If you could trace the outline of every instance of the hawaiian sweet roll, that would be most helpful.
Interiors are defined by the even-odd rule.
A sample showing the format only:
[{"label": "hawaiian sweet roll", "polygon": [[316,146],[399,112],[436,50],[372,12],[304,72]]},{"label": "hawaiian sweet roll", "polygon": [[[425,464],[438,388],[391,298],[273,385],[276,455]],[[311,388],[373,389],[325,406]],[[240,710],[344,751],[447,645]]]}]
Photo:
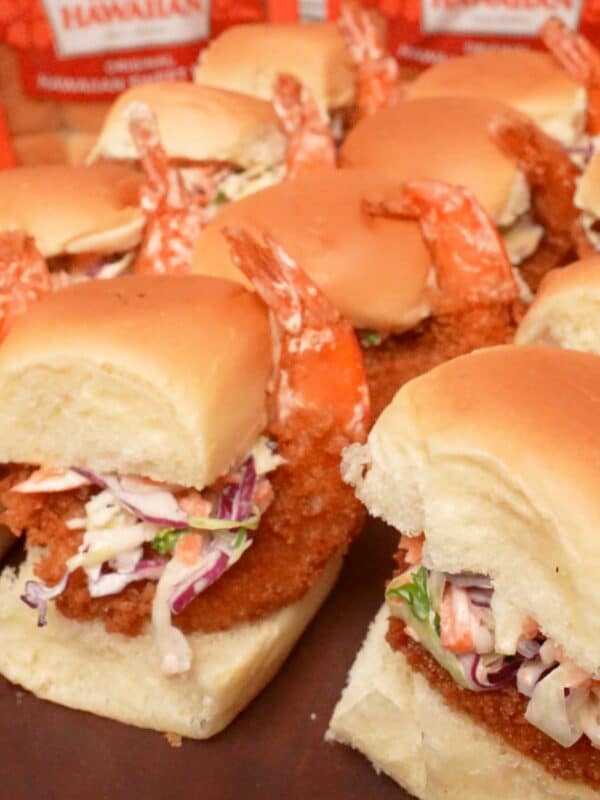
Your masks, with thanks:
[{"label": "hawaiian sweet roll", "polygon": [[270,102],[238,92],[185,82],[158,82],[141,84],[126,91],[117,98],[107,115],[98,139],[90,155],[90,161],[113,160],[135,162],[140,156],[130,132],[127,110],[133,104],[141,103],[149,107],[156,117],[161,142],[170,160],[180,168],[188,186],[203,185],[207,168],[221,176],[225,173],[232,178],[223,189],[231,199],[280,180],[285,172],[286,139],[279,128],[277,117]]},{"label": "hawaiian sweet roll", "polygon": [[522,48],[501,49],[497,48],[445,60],[426,69],[413,81],[406,85],[406,97],[410,99],[452,96],[487,98],[501,102],[529,116],[549,135],[560,141],[564,146],[573,146],[578,144],[585,130],[586,90],[566,73],[551,54]]},{"label": "hawaiian sweet roll", "polygon": [[356,82],[355,70],[343,38],[336,23],[315,22],[296,24],[256,24],[231,26],[214,39],[202,53],[195,74],[195,81],[202,85],[223,88],[252,95],[269,101],[272,97],[275,80],[280,73],[291,74],[310,90],[320,107],[331,115],[340,114],[351,110],[355,100]]},{"label": "hawaiian sweet roll", "polygon": [[515,343],[557,346],[599,354],[600,350],[600,255],[574,263],[559,270],[554,270],[547,275],[541,285],[535,300],[521,322],[515,336]]},{"label": "hawaiian sweet roll", "polygon": [[144,221],[139,199],[141,180],[137,173],[126,165],[103,164],[88,167],[55,165],[24,167],[0,171],[0,233],[22,231],[33,237],[37,248],[46,259],[51,272],[76,272],[89,275],[110,277],[124,270],[133,258],[142,236]]},{"label": "hawaiian sweet roll", "polygon": [[[221,229],[227,225],[237,225],[276,238],[297,261],[357,331],[362,345],[375,414],[382,410],[405,381],[449,358],[481,346],[511,342],[524,307],[500,241],[496,243],[498,259],[505,268],[496,285],[493,267],[489,271],[491,282],[477,265],[463,277],[469,286],[461,286],[460,269],[451,265],[447,271],[456,274],[457,286],[438,281],[438,266],[446,275],[444,258],[435,263],[417,220],[376,213],[367,204],[402,194],[402,187],[380,170],[358,169],[320,172],[280,183],[226,207],[202,232],[195,247],[192,270],[200,273],[240,280]],[[514,287],[514,292],[495,292],[504,279]],[[464,252],[464,262],[481,261],[481,254]],[[460,190],[447,189],[450,195],[461,195]]]},{"label": "hawaiian sweet roll", "polygon": [[575,204],[581,213],[581,222],[583,230],[592,247],[596,250],[600,249],[600,152],[595,152],[594,144],[590,144],[583,150],[586,159],[575,195]]},{"label": "hawaiian sweet roll", "polygon": [[[561,263],[575,248],[572,228],[579,216],[573,200],[580,171],[558,144],[548,137],[522,114],[495,100],[473,97],[433,97],[407,101],[362,120],[348,135],[341,149],[340,162],[344,168],[368,167],[382,169],[397,180],[434,179],[465,186],[473,192],[501,232],[512,263],[522,266],[524,276],[534,290],[545,271]],[[502,127],[504,146],[493,131]],[[544,166],[551,162],[555,165],[553,171]],[[532,148],[525,148],[528,141],[535,142]]]},{"label": "hawaiian sweet roll", "polygon": [[547,347],[507,346],[486,349],[440,366],[406,385],[382,414],[364,446],[350,446],[344,455],[343,474],[372,514],[382,518],[401,533],[396,571],[385,590],[386,604],[373,623],[330,723],[329,737],[355,747],[417,797],[426,799],[487,797],[500,800],[596,798],[600,789],[600,726],[598,687],[600,656],[600,591],[598,587],[599,544],[592,532],[600,522],[598,495],[600,431],[600,360],[594,355]]},{"label": "hawaiian sweet roll", "polygon": [[301,176],[256,193],[224,208],[201,233],[194,251],[192,267],[194,272],[247,282],[233,262],[223,230],[226,225],[236,225],[260,234],[268,234],[283,245],[346,318],[359,330],[375,330],[383,334],[400,333],[413,328],[431,313],[425,291],[432,269],[430,257],[417,223],[371,216],[363,206],[363,199],[392,191],[395,185],[382,172],[374,170],[325,171]]},{"label": "hawaiian sweet roll", "polygon": [[[204,739],[224,728],[273,676],[334,584],[347,545],[360,526],[364,512],[340,476],[340,453],[345,444],[364,439],[363,413],[368,414],[358,348],[351,331],[329,315],[318,330],[325,342],[316,355],[310,343],[299,353],[280,328],[275,349],[267,309],[259,297],[233,282],[198,276],[164,278],[137,276],[76,284],[45,297],[14,324],[0,352],[0,459],[4,465],[0,484],[1,522],[25,541],[26,561],[16,570],[7,567],[0,578],[0,671],[5,677],[45,699],[134,725]],[[301,382],[307,360],[313,374],[326,370],[347,389],[349,422],[322,405],[325,397]],[[248,263],[252,263],[252,243],[237,232]],[[296,334],[311,336],[316,332],[301,324]],[[271,307],[276,317],[281,311],[275,298]]]}]

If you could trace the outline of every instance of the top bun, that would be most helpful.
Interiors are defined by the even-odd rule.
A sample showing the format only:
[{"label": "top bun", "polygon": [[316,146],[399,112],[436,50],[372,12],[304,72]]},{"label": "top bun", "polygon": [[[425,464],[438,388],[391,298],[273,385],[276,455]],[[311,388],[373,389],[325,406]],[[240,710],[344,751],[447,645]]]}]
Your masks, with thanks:
[{"label": "top bun", "polygon": [[547,274],[542,282],[535,299],[519,326],[515,336],[515,344],[530,344],[551,345],[600,354],[600,256],[595,256],[574,263],[570,266],[554,270]]},{"label": "top bun", "polygon": [[344,458],[344,475],[372,514],[381,517],[401,531],[426,533],[425,565],[449,573],[470,572],[490,575],[498,599],[535,618],[545,635],[554,639],[583,668],[600,677],[600,493],[600,359],[593,355],[554,348],[504,346],[480,351],[449,362],[406,384],[376,422],[366,445],[349,447]]},{"label": "top bun", "polygon": [[271,343],[267,312],[257,296],[230,282],[196,276],[165,278],[138,276],[82,283],[49,295],[16,321],[0,349],[0,461],[82,468],[139,475],[202,489],[243,457],[266,426],[265,394],[271,370]]},{"label": "top bun", "polygon": [[274,82],[280,73],[292,74],[311,90],[318,104],[326,111],[352,106],[355,98],[355,72],[343,38],[335,23],[316,22],[297,24],[253,24],[232,26],[218,36],[201,55],[200,62],[195,74],[195,81],[200,84],[225,88],[267,99],[272,97]]},{"label": "top bun", "polygon": [[500,103],[480,98],[448,98],[427,98],[404,102],[362,120],[351,130],[342,147],[340,160],[343,167],[369,167],[378,168],[397,181],[429,179],[465,186],[471,190],[494,221],[499,224],[510,224],[525,208],[513,213],[514,195],[519,174],[515,165],[492,141],[489,134],[490,121],[497,115],[507,111],[507,107]]},{"label": "top bun", "polygon": [[126,166],[106,164],[91,167],[58,165],[16,168],[0,171],[0,231],[23,230],[35,238],[37,247],[45,257],[86,252],[110,253],[130,249],[138,244],[145,222],[139,204],[140,176]]},{"label": "top bun", "polygon": [[357,328],[399,332],[412,328],[431,312],[424,295],[431,269],[430,257],[417,223],[371,216],[362,209],[363,198],[382,196],[394,186],[383,174],[367,170],[324,170],[284,182],[226,206],[200,235],[194,254],[193,271],[243,281],[242,276],[233,264],[222,230],[224,226],[234,225],[259,234],[267,233],[277,240],[324,292],[343,315]]},{"label": "top bun", "polygon": [[406,96],[410,99],[429,97],[452,96],[484,97],[502,102],[529,116],[549,135],[568,145],[575,143],[585,129],[586,92],[584,88],[569,77],[550,54],[523,49],[492,49],[470,55],[448,59],[427,69],[406,87]]},{"label": "top bun", "polygon": [[100,158],[137,160],[138,153],[130,134],[124,112],[132,103],[140,102],[148,105],[156,114],[161,141],[170,158],[192,161],[220,161],[246,168],[269,165],[282,160],[285,152],[285,138],[280,131],[277,117],[270,103],[236,92],[196,85],[190,82],[173,82],[142,83],[120,94],[107,114],[98,140],[88,159],[92,161]]}]

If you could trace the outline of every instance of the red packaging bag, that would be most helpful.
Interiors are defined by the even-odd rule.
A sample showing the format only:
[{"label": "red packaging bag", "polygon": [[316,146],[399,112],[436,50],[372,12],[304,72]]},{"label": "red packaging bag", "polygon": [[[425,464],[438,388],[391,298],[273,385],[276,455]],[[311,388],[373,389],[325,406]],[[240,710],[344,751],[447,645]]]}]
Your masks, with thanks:
[{"label": "red packaging bag", "polygon": [[15,166],[15,159],[4,111],[2,104],[0,102],[0,169],[9,168]]},{"label": "red packaging bag", "polygon": [[53,130],[93,133],[98,131],[109,104],[116,95],[142,81],[189,80],[200,50],[209,40],[231,24],[262,20],[265,16],[262,0],[96,0],[0,0],[0,88],[0,94],[6,105],[10,131],[13,135],[43,133]]},{"label": "red packaging bag", "polygon": [[[600,0],[365,0],[364,5],[380,12],[387,19],[390,48],[401,62],[410,65],[424,67],[452,56],[458,56],[493,47],[515,47],[544,48],[536,35],[549,16],[558,16],[572,29],[580,32],[595,44],[600,46]],[[269,18],[284,21],[336,18],[339,13],[339,0],[282,0],[272,0],[268,5]]]}]

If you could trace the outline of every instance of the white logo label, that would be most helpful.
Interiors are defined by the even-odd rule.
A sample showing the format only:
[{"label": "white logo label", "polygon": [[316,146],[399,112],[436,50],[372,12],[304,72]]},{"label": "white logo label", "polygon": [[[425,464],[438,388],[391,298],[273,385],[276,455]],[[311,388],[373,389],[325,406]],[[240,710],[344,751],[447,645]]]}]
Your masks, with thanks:
[{"label": "white logo label", "polygon": [[53,29],[56,50],[61,57],[83,56],[146,47],[172,45],[189,43],[208,38],[210,25],[210,0],[42,0]]},{"label": "white logo label", "polygon": [[486,35],[535,36],[550,15],[558,17],[571,28],[578,28],[583,0],[421,0],[422,10],[422,27],[424,33],[439,33],[443,32]]}]

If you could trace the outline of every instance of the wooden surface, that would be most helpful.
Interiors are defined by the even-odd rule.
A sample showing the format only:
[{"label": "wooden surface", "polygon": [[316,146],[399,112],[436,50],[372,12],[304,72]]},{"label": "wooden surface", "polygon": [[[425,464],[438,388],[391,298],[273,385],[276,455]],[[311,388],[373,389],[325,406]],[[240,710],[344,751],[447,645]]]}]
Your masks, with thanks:
[{"label": "wooden surface", "polygon": [[180,749],[171,748],[161,734],[137,729],[41,701],[0,679],[0,740],[2,747],[2,788],[0,798],[8,800],[190,800],[318,800],[371,800],[406,800],[407,796],[389,778],[378,776],[364,758],[348,748],[323,742],[326,725],[344,684],[347,672],[382,598],[384,580],[390,575],[397,536],[380,524],[370,521],[352,548],[337,587],[275,680],[223,733],[205,742],[184,741]]}]

